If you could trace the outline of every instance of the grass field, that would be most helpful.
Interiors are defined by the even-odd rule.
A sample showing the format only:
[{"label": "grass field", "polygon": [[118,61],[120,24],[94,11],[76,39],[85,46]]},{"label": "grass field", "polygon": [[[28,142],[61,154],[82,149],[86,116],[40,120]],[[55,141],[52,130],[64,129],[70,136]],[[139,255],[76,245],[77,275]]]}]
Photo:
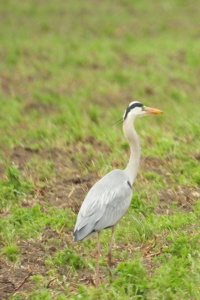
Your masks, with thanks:
[{"label": "grass field", "polygon": [[[120,299],[177,300],[200,299],[200,120],[200,17],[200,5],[198,1],[171,0],[163,1],[126,0],[54,1],[19,1],[9,0],[0,4],[1,23],[0,30],[0,206],[0,299],[20,300],[25,299],[41,300],[88,299]],[[146,105],[164,110],[164,115],[138,119],[135,125],[141,141],[142,155],[140,170],[134,185],[134,193],[130,209],[117,227],[113,252],[115,263],[110,275],[105,259],[110,234],[109,230],[103,232],[101,237],[102,251],[100,262],[101,283],[98,288],[94,287],[95,256],[96,236],[81,243],[73,243],[72,236],[78,210],[89,188],[103,175],[114,168],[124,168],[128,162],[129,148],[120,126],[112,126],[121,117],[126,107],[132,100],[139,100]]]}]

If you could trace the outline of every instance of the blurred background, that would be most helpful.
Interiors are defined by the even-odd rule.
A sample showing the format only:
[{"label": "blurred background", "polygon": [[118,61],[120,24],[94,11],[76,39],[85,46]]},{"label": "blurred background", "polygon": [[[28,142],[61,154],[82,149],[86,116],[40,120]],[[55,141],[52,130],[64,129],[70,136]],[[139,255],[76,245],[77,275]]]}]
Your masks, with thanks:
[{"label": "blurred background", "polygon": [[[78,283],[92,285],[88,278],[84,279],[83,273],[91,273],[94,263],[87,255],[94,247],[93,242],[73,246],[71,239],[77,212],[88,190],[95,181],[113,168],[123,168],[128,161],[129,149],[120,126],[112,125],[121,118],[125,109],[131,101],[137,100],[148,106],[155,107],[164,111],[162,116],[153,116],[139,120],[135,124],[141,140],[142,152],[141,168],[136,181],[133,204],[128,215],[117,232],[117,237],[121,242],[122,261],[140,256],[146,259],[144,247],[148,247],[155,234],[162,234],[157,251],[175,239],[168,236],[171,227],[179,235],[184,227],[184,234],[195,235],[194,250],[198,243],[197,221],[199,212],[200,182],[200,125],[200,3],[195,0],[148,0],[108,0],[68,1],[9,0],[0,2],[0,179],[1,251],[3,255],[1,273],[3,285],[1,299],[13,293],[13,287],[5,283],[11,280],[17,289],[17,282],[27,276],[28,269],[20,268],[28,260],[34,274],[39,274],[43,277],[35,277],[19,290],[27,292],[26,297],[42,297],[41,285],[45,288],[52,279],[56,277],[54,292],[46,292],[54,298],[64,285],[63,274],[70,274],[67,280],[75,288],[62,294],[74,297]],[[172,265],[159,268],[164,259],[159,257],[156,263],[145,259],[148,276],[146,282],[150,282],[152,294],[148,294],[150,299],[161,299],[163,288],[170,290],[165,299],[199,299],[198,278],[187,274],[189,264],[197,266],[197,259],[187,261],[188,253],[184,256],[188,264],[183,266],[185,273],[173,272],[184,281],[179,281],[165,272],[177,264],[176,250],[169,250]],[[63,250],[66,244],[68,250],[64,253],[66,270],[57,268],[58,260],[53,260],[55,253]],[[146,283],[142,286],[139,276],[138,287],[128,297],[135,295],[137,289],[147,292]],[[170,284],[174,279],[179,290],[178,298],[173,298],[174,291]],[[143,215],[143,227],[131,218],[134,212],[138,218]],[[159,280],[149,279],[156,269]],[[81,268],[86,265],[81,259],[85,255],[87,263],[87,272]],[[34,255],[37,251],[40,259],[35,266]],[[193,243],[186,239],[180,239],[185,246]],[[87,297],[96,297],[89,289]],[[190,286],[184,286],[190,276]],[[188,225],[195,224],[194,228],[189,230]],[[76,295],[87,295],[83,291]],[[126,283],[118,282],[120,287]],[[136,265],[135,270],[142,270]],[[169,217],[176,214],[175,219]],[[54,250],[49,250],[53,244]]]}]

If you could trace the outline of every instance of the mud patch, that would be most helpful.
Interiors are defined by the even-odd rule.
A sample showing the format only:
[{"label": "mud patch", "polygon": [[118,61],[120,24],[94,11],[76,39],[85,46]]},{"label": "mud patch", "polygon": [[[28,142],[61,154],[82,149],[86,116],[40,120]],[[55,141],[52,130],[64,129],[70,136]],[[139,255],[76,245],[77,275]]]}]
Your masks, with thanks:
[{"label": "mud patch", "polygon": [[[180,185],[176,188],[168,188],[173,185],[170,178],[173,171],[171,168],[172,160],[168,159],[163,160],[162,158],[154,157],[145,157],[141,159],[142,168],[146,171],[152,171],[162,176],[168,187],[167,189],[164,189],[159,192],[159,202],[155,208],[155,213],[160,214],[172,214],[177,212],[177,209],[186,212],[193,212],[193,207],[198,199],[200,198],[200,188],[182,185]],[[141,171],[141,181],[143,180]]]},{"label": "mud patch", "polygon": [[72,178],[67,179],[57,178],[56,179],[53,185],[48,187],[48,186],[43,188],[40,192],[39,199],[41,200],[45,200],[49,201],[52,206],[54,206],[62,208],[69,207],[73,212],[77,213],[88,191],[91,187],[95,181],[95,176],[91,175],[80,176],[76,174],[74,174]]},{"label": "mud patch", "polygon": [[5,166],[2,164],[0,164],[0,179],[3,179],[4,178],[5,170]]},{"label": "mud patch", "polygon": [[[31,280],[31,276],[38,274],[43,276],[47,276],[47,272],[49,268],[45,263],[45,260],[50,256],[48,255],[53,255],[57,251],[62,250],[63,248],[71,243],[67,233],[61,235],[47,227],[44,232],[40,238],[34,240],[22,241],[18,242],[17,245],[19,247],[21,256],[20,257],[20,263],[13,263],[5,259],[1,259],[0,276],[0,299],[8,299],[10,295],[25,293],[27,291],[34,290],[35,284],[33,280]],[[57,240],[60,242],[55,244],[60,246],[49,245],[49,241]],[[47,281],[44,285],[48,286],[48,278]],[[58,268],[58,276],[61,275]]]},{"label": "mud patch", "polygon": [[39,150],[30,148],[28,147],[16,146],[13,150],[11,155],[11,159],[20,169],[24,169],[28,161],[30,161],[33,156],[33,155],[37,155],[39,154]]},{"label": "mud patch", "polygon": [[176,212],[177,208],[182,211],[189,212],[193,212],[193,207],[196,201],[196,200],[200,198],[200,188],[195,188],[184,186],[179,186],[178,189],[174,190],[169,189],[161,191],[159,195],[160,200],[158,204],[155,209],[155,213],[160,214],[172,214]]},{"label": "mud patch", "polygon": [[12,90],[12,86],[16,84],[15,83],[12,77],[9,76],[5,74],[2,74],[0,80],[0,84],[1,92],[2,90],[4,94],[9,95],[11,94]]},{"label": "mud patch", "polygon": [[199,161],[200,161],[200,153],[196,153],[194,156],[195,159]]},{"label": "mud patch", "polygon": [[[39,150],[34,150],[30,148],[26,147],[16,146],[11,155],[12,161],[22,170],[26,173],[29,178],[33,181],[35,188],[35,201],[49,201],[51,205],[64,208],[67,207],[71,208],[74,212],[78,211],[83,200],[85,196],[88,191],[98,178],[96,174],[83,175],[78,171],[77,166],[78,163],[73,159],[73,153],[72,149],[67,149],[65,150],[57,148],[53,148],[46,150],[45,149]],[[37,176],[37,171],[33,168],[27,167],[27,163],[33,159],[33,156],[36,160],[38,159],[42,164],[42,160],[50,161],[54,164],[55,174],[52,174],[51,180],[41,182]],[[87,157],[87,152],[85,148],[83,152],[86,157]],[[88,163],[86,158],[84,164]],[[80,149],[76,150],[80,152]]]},{"label": "mud patch", "polygon": [[58,112],[58,109],[56,105],[50,103],[34,102],[27,102],[23,109],[23,113],[28,114],[35,110],[36,111],[41,114],[47,114],[54,113]]},{"label": "mud patch", "polygon": [[41,155],[53,161],[55,165],[56,176],[53,182],[48,185],[44,186],[42,195],[40,192],[40,198],[48,200],[52,206],[62,207],[63,208],[68,207],[72,209],[72,211],[77,212],[86,194],[91,187],[98,178],[93,174],[85,175],[81,175],[76,166],[76,164],[71,157],[72,153],[68,150],[63,150],[56,148],[52,148],[48,153],[44,152]]},{"label": "mud patch", "polygon": [[162,158],[154,157],[143,157],[141,160],[141,164],[145,171],[153,171],[159,174],[161,174],[165,176],[166,178],[166,169],[163,168],[163,166],[166,166],[166,160],[160,159]]}]

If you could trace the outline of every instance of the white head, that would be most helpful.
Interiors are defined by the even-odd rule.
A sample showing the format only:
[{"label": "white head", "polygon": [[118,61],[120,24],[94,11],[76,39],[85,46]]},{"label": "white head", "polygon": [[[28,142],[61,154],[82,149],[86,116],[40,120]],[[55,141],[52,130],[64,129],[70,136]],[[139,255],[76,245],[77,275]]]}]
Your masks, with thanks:
[{"label": "white head", "polygon": [[136,119],[134,118],[139,117],[144,116],[150,114],[159,114],[163,113],[162,111],[157,109],[144,106],[143,104],[137,101],[132,101],[134,102],[131,102],[125,111],[123,117],[123,121],[124,121],[131,118],[132,119]]}]

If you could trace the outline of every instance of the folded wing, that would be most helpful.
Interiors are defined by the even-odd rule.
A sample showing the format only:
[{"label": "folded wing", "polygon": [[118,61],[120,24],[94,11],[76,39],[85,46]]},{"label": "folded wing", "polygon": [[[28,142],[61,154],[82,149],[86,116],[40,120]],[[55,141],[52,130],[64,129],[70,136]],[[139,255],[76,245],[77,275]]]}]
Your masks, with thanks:
[{"label": "folded wing", "polygon": [[74,241],[82,240],[87,237],[95,231],[99,231],[105,228],[110,227],[116,224],[125,213],[130,205],[132,194],[132,190],[130,184],[126,175],[123,170],[113,170],[102,178],[91,188],[83,202],[78,215],[77,220],[75,227],[74,234]]}]

